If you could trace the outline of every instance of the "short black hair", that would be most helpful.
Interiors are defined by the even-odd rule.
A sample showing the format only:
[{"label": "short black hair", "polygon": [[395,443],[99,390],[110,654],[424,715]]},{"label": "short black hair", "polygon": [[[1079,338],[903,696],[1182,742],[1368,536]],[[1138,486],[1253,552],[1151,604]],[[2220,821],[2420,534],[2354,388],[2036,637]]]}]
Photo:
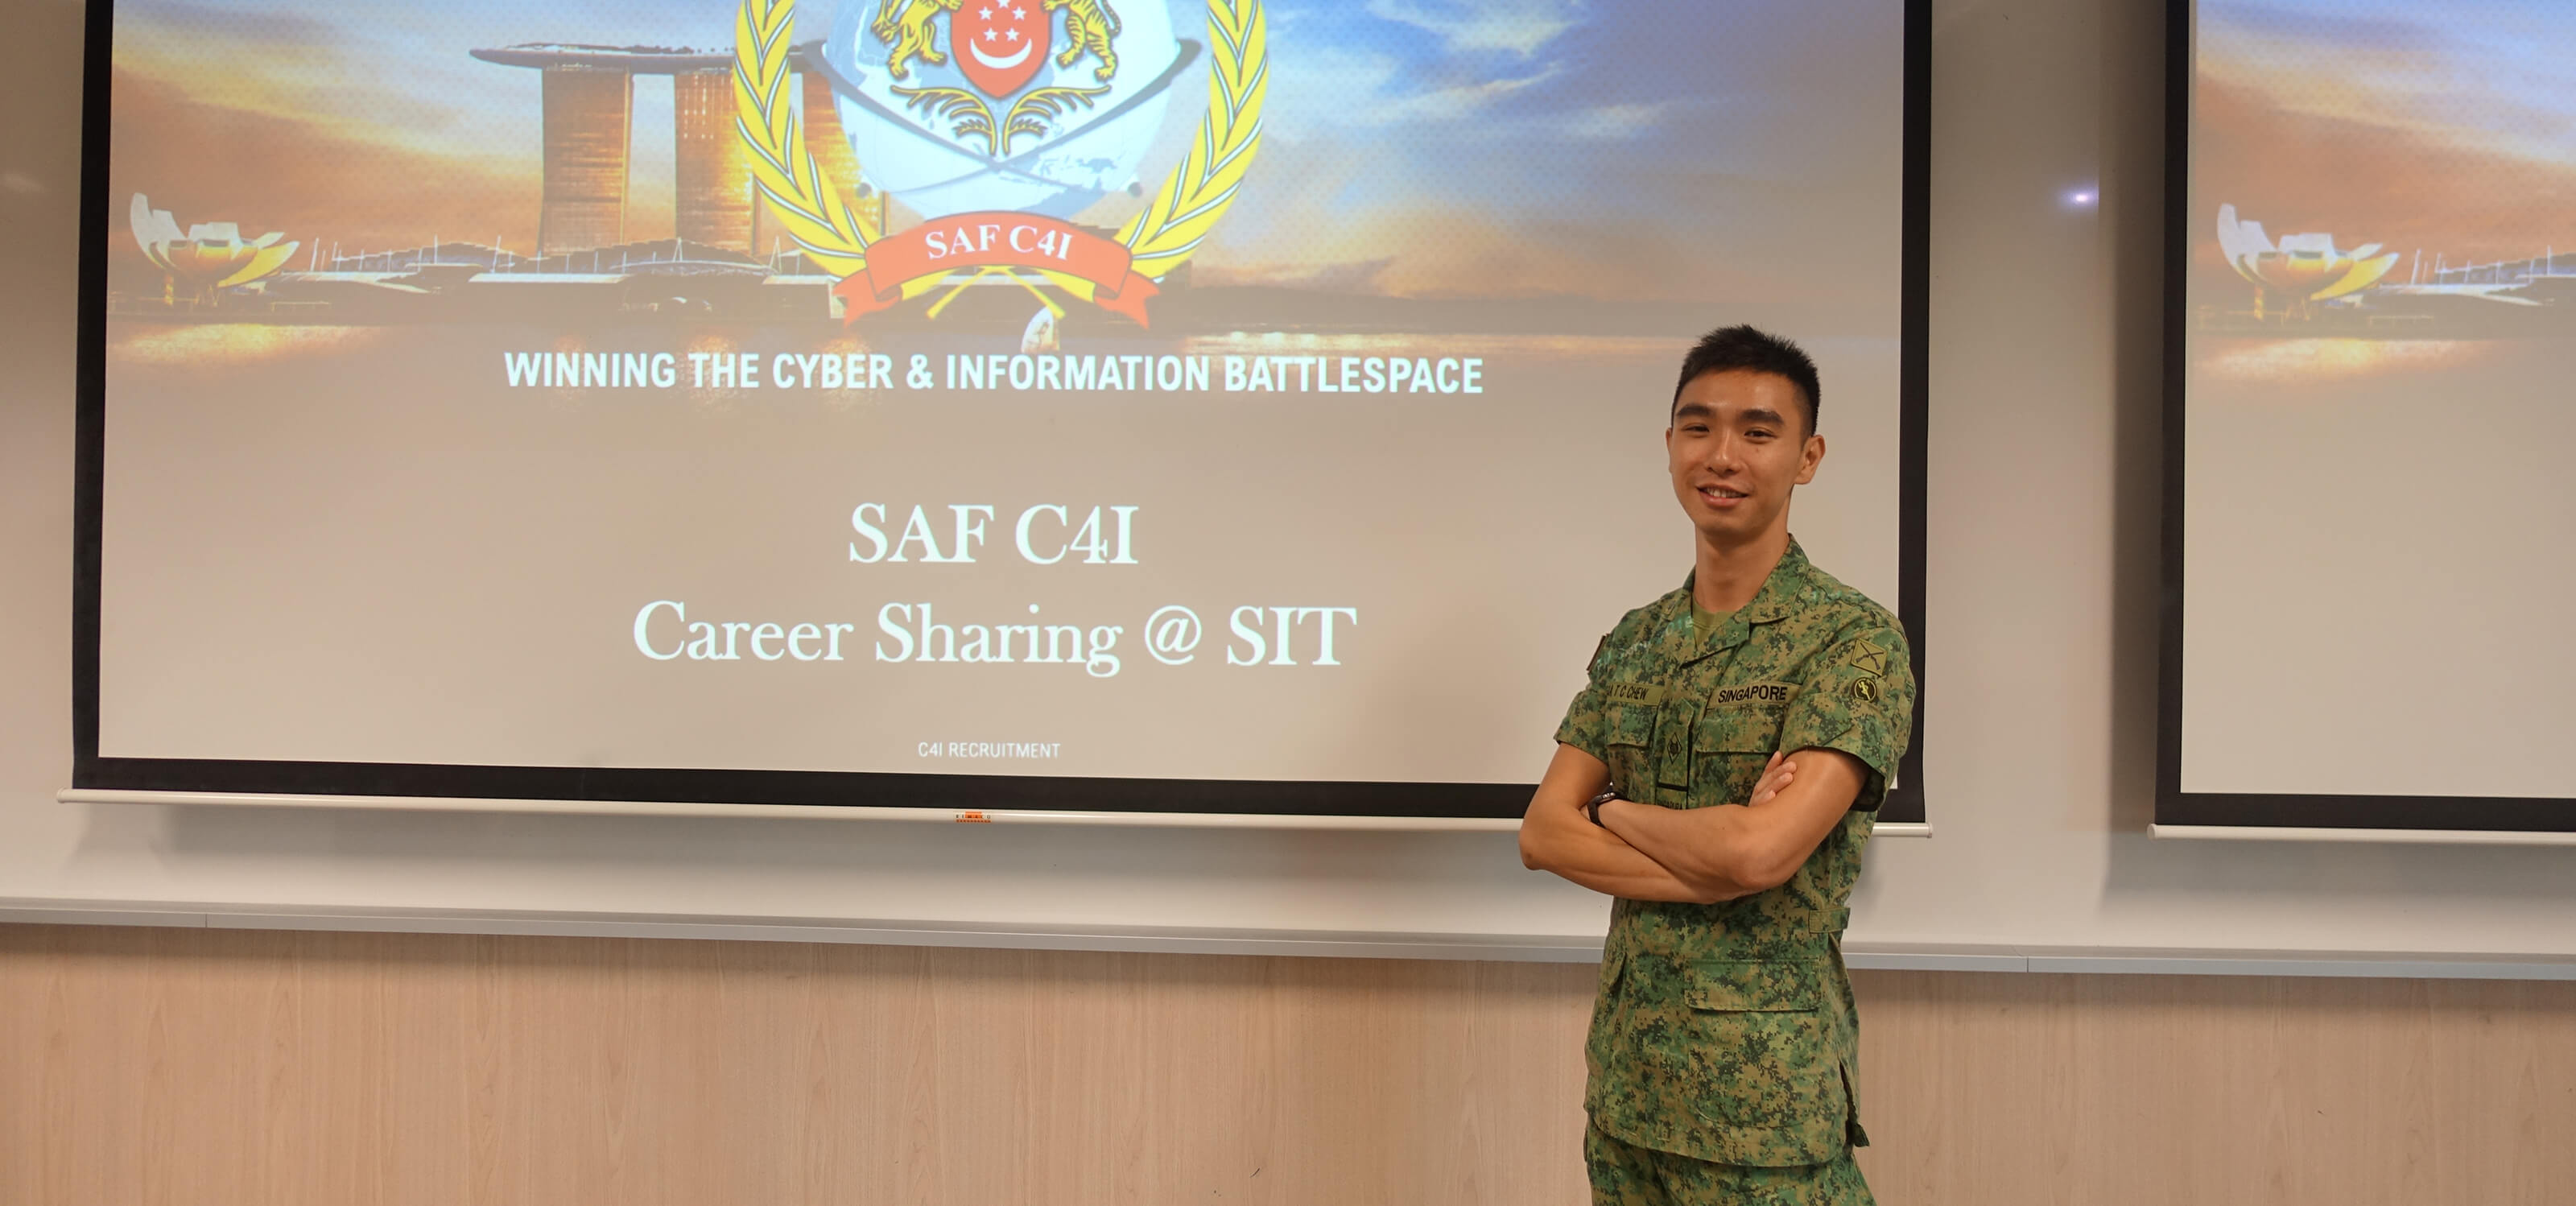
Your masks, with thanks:
[{"label": "short black hair", "polygon": [[1817,430],[1821,401],[1820,382],[1813,359],[1795,343],[1743,323],[1714,330],[1703,336],[1685,358],[1675,390],[1673,406],[1677,408],[1679,393],[1694,380],[1709,373],[1744,370],[1781,376],[1799,389],[1807,404],[1810,435]]}]

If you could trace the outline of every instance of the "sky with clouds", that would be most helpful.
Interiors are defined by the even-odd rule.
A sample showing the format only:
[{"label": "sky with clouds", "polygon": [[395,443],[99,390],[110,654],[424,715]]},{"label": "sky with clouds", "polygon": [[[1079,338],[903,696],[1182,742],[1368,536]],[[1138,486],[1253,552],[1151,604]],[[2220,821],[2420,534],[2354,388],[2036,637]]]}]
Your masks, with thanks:
[{"label": "sky with clouds", "polygon": [[[2345,247],[2373,241],[2425,262],[2516,258],[2576,244],[2576,23],[2561,0],[2201,0],[2193,141],[2195,206],[2212,212],[2224,201],[2275,234],[2328,231]],[[2199,257],[2213,274],[2219,267],[2210,233]]]},{"label": "sky with clouds", "polygon": [[2201,68],[2209,78],[2259,89],[2290,110],[2423,133],[2512,155],[2576,165],[2576,15],[2563,0],[2263,0],[2249,3],[2221,0],[2200,6]]},{"label": "sky with clouds", "polygon": [[[1902,91],[1900,0],[1761,0],[1717,5],[1601,0],[1273,0],[1268,6],[1272,74],[1262,149],[1238,202],[1198,260],[1204,279],[1320,284],[1390,293],[1509,296],[1545,293],[1706,300],[1752,297],[1894,306]],[[722,0],[440,0],[436,3],[330,0],[117,0],[115,165],[120,184],[153,193],[156,206],[261,211],[203,215],[287,227],[352,244],[428,238],[433,219],[444,237],[532,239],[540,127],[538,73],[477,62],[468,49],[526,42],[726,46],[734,10]],[[668,232],[670,177],[668,85],[648,78],[636,86],[632,234]],[[1176,147],[1197,119],[1202,77],[1181,80],[1163,144]],[[1175,29],[1203,39],[1201,5],[1173,3]],[[830,0],[805,0],[803,29],[823,29]],[[1113,198],[1085,219],[1113,223],[1124,200]]]}]

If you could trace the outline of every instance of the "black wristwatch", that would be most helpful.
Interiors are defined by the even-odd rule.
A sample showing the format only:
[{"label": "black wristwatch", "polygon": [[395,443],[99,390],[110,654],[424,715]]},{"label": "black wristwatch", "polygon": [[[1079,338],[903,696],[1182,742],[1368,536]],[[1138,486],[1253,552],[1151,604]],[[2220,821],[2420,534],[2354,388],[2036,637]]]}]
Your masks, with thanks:
[{"label": "black wristwatch", "polygon": [[1602,792],[1590,800],[1584,807],[1586,815],[1594,825],[1604,827],[1599,815],[1599,809],[1603,804],[1619,798],[1619,790],[1614,786]]}]

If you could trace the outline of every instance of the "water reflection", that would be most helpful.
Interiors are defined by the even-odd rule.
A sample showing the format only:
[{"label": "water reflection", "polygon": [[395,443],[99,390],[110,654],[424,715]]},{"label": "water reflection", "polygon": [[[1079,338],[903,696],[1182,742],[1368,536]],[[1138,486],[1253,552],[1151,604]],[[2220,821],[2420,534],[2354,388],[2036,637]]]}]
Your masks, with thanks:
[{"label": "water reflection", "polygon": [[2320,384],[2387,375],[2454,370],[2485,359],[2497,345],[2494,341],[2398,340],[2317,338],[2309,339],[2213,339],[2197,366],[2201,374],[2218,380],[2255,384]]},{"label": "water reflection", "polygon": [[113,357],[136,363],[159,365],[229,366],[264,362],[308,353],[337,353],[365,348],[377,342],[385,329],[372,327],[277,325],[254,323],[207,323],[182,325],[130,327],[114,334],[110,346]]}]

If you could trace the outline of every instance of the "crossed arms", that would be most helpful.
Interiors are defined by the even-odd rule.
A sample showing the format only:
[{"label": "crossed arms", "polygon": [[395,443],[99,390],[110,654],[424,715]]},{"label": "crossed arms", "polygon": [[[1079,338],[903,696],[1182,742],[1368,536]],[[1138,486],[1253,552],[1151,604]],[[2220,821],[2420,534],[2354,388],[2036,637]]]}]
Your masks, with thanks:
[{"label": "crossed arms", "polygon": [[1857,799],[1868,773],[1858,759],[1836,750],[1812,748],[1774,755],[1748,803],[1679,811],[1617,798],[1600,806],[1601,826],[1592,825],[1583,807],[1609,784],[1608,766],[1585,751],[1560,744],[1524,817],[1519,843],[1524,865],[1611,895],[1641,900],[1716,903],[1776,887],[1792,876]]}]

